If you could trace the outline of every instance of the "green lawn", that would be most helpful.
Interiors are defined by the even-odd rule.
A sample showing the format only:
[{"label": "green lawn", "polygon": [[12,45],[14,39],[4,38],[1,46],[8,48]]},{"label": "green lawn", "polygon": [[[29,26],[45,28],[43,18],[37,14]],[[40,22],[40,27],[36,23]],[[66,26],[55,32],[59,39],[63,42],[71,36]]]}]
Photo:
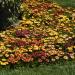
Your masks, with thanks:
[{"label": "green lawn", "polygon": [[52,2],[56,2],[63,6],[67,6],[66,7],[68,6],[71,7],[75,7],[75,0],[51,0]]},{"label": "green lawn", "polygon": [[37,67],[32,68],[26,67],[16,67],[16,69],[5,69],[7,70],[4,69],[0,70],[0,75],[75,75],[75,67],[74,63],[75,63],[74,61],[68,61],[70,62],[66,62],[59,64],[55,64],[45,65],[41,65]]}]

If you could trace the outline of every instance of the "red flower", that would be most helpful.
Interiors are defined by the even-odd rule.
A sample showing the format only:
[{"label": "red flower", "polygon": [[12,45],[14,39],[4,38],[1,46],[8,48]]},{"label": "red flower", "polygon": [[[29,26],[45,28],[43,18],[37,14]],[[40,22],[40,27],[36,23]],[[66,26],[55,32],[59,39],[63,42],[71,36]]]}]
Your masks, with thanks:
[{"label": "red flower", "polygon": [[31,55],[26,54],[22,54],[21,59],[25,62],[29,62],[33,61],[33,59]]},{"label": "red flower", "polygon": [[26,42],[21,40],[18,40],[16,43],[17,46],[25,46],[26,44]]},{"label": "red flower", "polygon": [[30,35],[30,31],[28,30],[22,30],[22,36],[29,36]]},{"label": "red flower", "polygon": [[42,56],[47,57],[47,54],[46,53],[41,51],[42,52],[36,52],[32,53],[32,57],[37,58],[41,58]]},{"label": "red flower", "polygon": [[20,57],[19,56],[15,57],[14,54],[12,57],[12,55],[8,58],[8,62],[13,64],[17,63],[20,59]]},{"label": "red flower", "polygon": [[26,37],[30,35],[30,31],[28,30],[17,30],[15,33],[17,37]]}]

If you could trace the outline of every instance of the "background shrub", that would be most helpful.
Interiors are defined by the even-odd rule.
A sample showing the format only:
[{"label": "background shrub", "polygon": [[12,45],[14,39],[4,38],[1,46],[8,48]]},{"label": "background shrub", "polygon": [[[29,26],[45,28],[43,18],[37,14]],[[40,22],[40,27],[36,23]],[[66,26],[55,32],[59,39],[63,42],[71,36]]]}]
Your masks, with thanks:
[{"label": "background shrub", "polygon": [[5,29],[9,26],[17,21],[19,19],[17,19],[19,15],[20,11],[19,12],[20,7],[19,9],[20,3],[21,0],[1,0],[0,3],[0,30],[4,30]]}]

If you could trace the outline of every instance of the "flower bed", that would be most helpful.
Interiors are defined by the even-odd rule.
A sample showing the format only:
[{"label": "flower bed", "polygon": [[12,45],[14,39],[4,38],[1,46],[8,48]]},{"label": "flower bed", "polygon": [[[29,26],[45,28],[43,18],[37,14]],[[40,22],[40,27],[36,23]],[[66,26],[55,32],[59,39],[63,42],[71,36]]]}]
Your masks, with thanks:
[{"label": "flower bed", "polygon": [[29,62],[48,63],[55,62],[61,60],[74,60],[75,58],[75,30],[75,22],[74,15],[75,9],[73,8],[67,7],[69,8],[64,8],[60,6],[56,3],[38,2],[40,1],[36,2],[37,1],[33,2],[23,2],[20,7],[21,8],[21,12],[23,12],[22,16],[22,20],[21,20],[19,25],[9,29],[5,31],[1,31],[0,34],[0,65],[6,65],[20,63],[18,62],[31,63]]}]

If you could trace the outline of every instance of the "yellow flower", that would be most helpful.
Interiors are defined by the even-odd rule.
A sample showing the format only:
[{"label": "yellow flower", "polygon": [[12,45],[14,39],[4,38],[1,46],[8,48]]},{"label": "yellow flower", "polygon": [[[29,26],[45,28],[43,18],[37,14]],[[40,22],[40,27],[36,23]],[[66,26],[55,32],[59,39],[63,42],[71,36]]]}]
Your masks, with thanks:
[{"label": "yellow flower", "polygon": [[65,40],[62,38],[58,38],[57,41],[59,43],[65,43]]},{"label": "yellow flower", "polygon": [[73,46],[74,47],[75,49],[75,46]]},{"label": "yellow flower", "polygon": [[39,50],[39,47],[35,45],[33,49],[35,50]]},{"label": "yellow flower", "polygon": [[26,20],[26,17],[24,16],[21,18],[24,20]]},{"label": "yellow flower", "polygon": [[9,54],[5,54],[5,57],[9,57]]},{"label": "yellow flower", "polygon": [[49,35],[51,36],[55,35],[54,34],[50,32]]},{"label": "yellow flower", "polygon": [[6,49],[6,47],[4,46],[0,46],[0,49]]},{"label": "yellow flower", "polygon": [[14,52],[8,48],[5,50],[8,52]]},{"label": "yellow flower", "polygon": [[58,32],[54,31],[53,32],[54,35],[58,35]]},{"label": "yellow flower", "polygon": [[29,52],[34,52],[31,50],[29,50]]},{"label": "yellow flower", "polygon": [[58,36],[55,36],[55,39],[58,39]]},{"label": "yellow flower", "polygon": [[0,42],[0,46],[4,46],[4,43],[2,42]]},{"label": "yellow flower", "polygon": [[46,39],[44,39],[44,42],[48,42],[48,40]]},{"label": "yellow flower", "polygon": [[50,60],[54,62],[56,60],[53,58]]},{"label": "yellow flower", "polygon": [[22,3],[20,7],[21,9],[21,11],[23,11],[28,8],[27,4],[26,3]]},{"label": "yellow flower", "polygon": [[[28,49],[24,49],[23,53],[24,52],[28,52]],[[20,50],[20,52],[21,52],[21,51]]]},{"label": "yellow flower", "polygon": [[0,35],[2,37],[7,37],[3,34]]},{"label": "yellow flower", "polygon": [[25,24],[33,24],[33,22],[29,20],[27,20],[26,19]]},{"label": "yellow flower", "polygon": [[30,52],[32,52],[32,47],[29,47],[28,50]]},{"label": "yellow flower", "polygon": [[21,27],[22,30],[26,29],[24,28],[26,27]]},{"label": "yellow flower", "polygon": [[1,66],[2,65],[6,65],[10,63],[7,62],[4,62],[0,61]]},{"label": "yellow flower", "polygon": [[3,31],[2,34],[5,35],[6,31]]},{"label": "yellow flower", "polygon": [[58,20],[59,22],[63,22],[68,23],[70,21],[68,17],[64,15],[59,15]]},{"label": "yellow flower", "polygon": [[59,56],[55,56],[55,59],[59,59]]},{"label": "yellow flower", "polygon": [[66,34],[61,36],[63,37],[61,38],[65,38],[69,35]]},{"label": "yellow flower", "polygon": [[68,60],[68,56],[66,56],[62,57],[66,60]]},{"label": "yellow flower", "polygon": [[66,24],[62,23],[61,22],[61,26],[64,26]]},{"label": "yellow flower", "polygon": [[2,60],[3,62],[7,60],[5,59],[4,57]]},{"label": "yellow flower", "polygon": [[73,50],[73,46],[67,48],[68,50],[68,52],[72,52]]}]

